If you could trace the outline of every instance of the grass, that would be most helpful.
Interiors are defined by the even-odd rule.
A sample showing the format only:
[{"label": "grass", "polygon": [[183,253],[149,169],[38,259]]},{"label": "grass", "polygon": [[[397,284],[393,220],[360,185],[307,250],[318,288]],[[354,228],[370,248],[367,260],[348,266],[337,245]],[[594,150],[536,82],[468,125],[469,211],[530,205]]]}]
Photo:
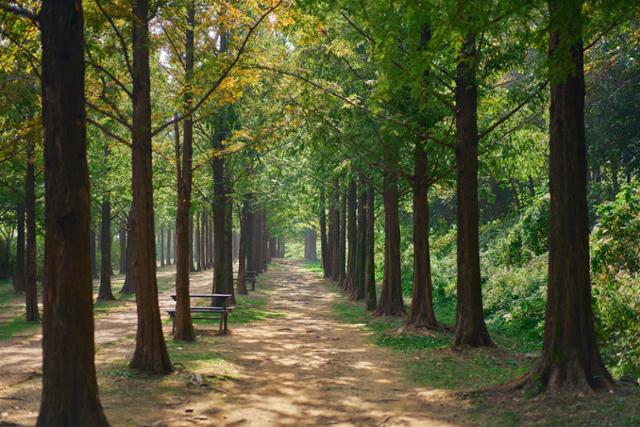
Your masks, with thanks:
[{"label": "grass", "polygon": [[[539,343],[532,343],[530,336],[520,328],[507,328],[501,322],[489,322],[488,326],[493,339],[499,347],[495,349],[470,349],[459,351],[452,348],[452,335],[448,332],[438,331],[418,332],[411,329],[403,329],[404,320],[399,318],[386,318],[376,317],[367,312],[363,305],[342,298],[332,306],[335,318],[342,322],[362,325],[376,345],[396,351],[405,382],[420,387],[452,391],[452,398],[460,401],[460,417],[455,419],[464,425],[493,426],[635,426],[640,425],[640,387],[619,384],[613,394],[604,392],[580,397],[573,395],[542,395],[530,398],[517,391],[502,393],[486,391],[493,386],[507,383],[522,375],[529,369],[534,359],[523,354],[539,348]],[[450,325],[455,322],[455,300],[438,300],[435,307],[436,315],[440,321]],[[335,285],[329,284],[332,291],[338,292]]]},{"label": "grass", "polygon": [[36,332],[41,326],[41,322],[26,322],[24,314],[20,314],[7,320],[2,322],[0,329],[0,341],[9,339],[22,334],[28,334],[30,335]]}]

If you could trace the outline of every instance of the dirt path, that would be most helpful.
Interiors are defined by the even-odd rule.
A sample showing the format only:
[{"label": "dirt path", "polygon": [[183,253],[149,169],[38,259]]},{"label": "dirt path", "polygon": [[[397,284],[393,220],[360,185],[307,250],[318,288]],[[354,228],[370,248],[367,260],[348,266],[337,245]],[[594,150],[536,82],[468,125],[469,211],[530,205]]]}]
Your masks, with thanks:
[{"label": "dirt path", "polygon": [[233,338],[223,350],[234,355],[241,370],[241,379],[236,390],[227,398],[221,414],[228,425],[249,426],[309,426],[328,425],[407,426],[450,425],[455,403],[444,392],[409,387],[404,384],[397,359],[391,351],[373,345],[361,326],[341,323],[333,319],[331,306],[340,296],[330,291],[323,281],[294,261],[281,261],[268,273],[272,288],[269,305],[271,309],[286,313],[285,317],[254,323],[235,330]]},{"label": "dirt path", "polygon": [[[260,279],[261,286],[268,291],[268,310],[281,313],[281,317],[274,317],[233,327],[231,336],[214,338],[211,349],[226,361],[225,372],[232,372],[233,379],[220,388],[202,389],[185,384],[178,373],[150,384],[133,380],[114,392],[101,380],[105,410],[113,426],[143,425],[288,426],[412,426],[457,425],[454,420],[461,403],[442,391],[414,388],[404,383],[396,352],[373,345],[362,326],[340,323],[332,317],[332,304],[340,299],[316,273],[308,272],[298,261],[279,260]],[[0,421],[31,425],[36,418],[40,384],[40,334],[0,342]],[[129,302],[96,319],[97,369],[116,360],[128,360],[135,331],[135,303]],[[210,282],[210,271],[193,275],[192,287],[195,292],[207,289]],[[167,388],[179,398],[176,404],[161,394]],[[124,391],[130,388],[138,389],[145,398],[135,398]],[[167,291],[160,295],[161,304],[171,305]],[[158,274],[170,278],[172,271],[165,270]],[[167,337],[169,325],[164,324]]]}]

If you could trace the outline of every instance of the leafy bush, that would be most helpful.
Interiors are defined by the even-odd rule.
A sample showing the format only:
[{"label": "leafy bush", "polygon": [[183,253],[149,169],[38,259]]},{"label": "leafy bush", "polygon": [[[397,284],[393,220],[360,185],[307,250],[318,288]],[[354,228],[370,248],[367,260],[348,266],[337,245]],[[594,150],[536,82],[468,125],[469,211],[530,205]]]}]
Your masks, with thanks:
[{"label": "leafy bush", "polygon": [[500,242],[500,261],[509,266],[521,266],[534,257],[543,254],[547,251],[547,238],[549,227],[549,193],[540,196],[531,203],[523,212],[518,221],[509,231],[506,238]]},{"label": "leafy bush", "polygon": [[603,346],[603,356],[615,374],[624,375],[640,376],[640,248],[640,190],[627,186],[621,190],[613,201],[597,207],[599,221],[592,234],[592,274],[598,332]]}]

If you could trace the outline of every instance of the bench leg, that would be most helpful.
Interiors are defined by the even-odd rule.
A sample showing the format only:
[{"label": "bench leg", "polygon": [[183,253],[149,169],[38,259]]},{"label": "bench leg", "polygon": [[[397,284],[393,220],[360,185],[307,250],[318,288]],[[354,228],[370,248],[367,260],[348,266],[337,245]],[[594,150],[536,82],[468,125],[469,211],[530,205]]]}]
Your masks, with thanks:
[{"label": "bench leg", "polygon": [[252,290],[255,291],[256,285],[256,281],[254,280],[252,280]]},{"label": "bench leg", "polygon": [[173,315],[171,316],[172,324],[172,335],[176,334],[175,333],[175,316]]},{"label": "bench leg", "polygon": [[228,314],[226,311],[223,316],[224,320],[224,334],[227,335],[228,331]]}]

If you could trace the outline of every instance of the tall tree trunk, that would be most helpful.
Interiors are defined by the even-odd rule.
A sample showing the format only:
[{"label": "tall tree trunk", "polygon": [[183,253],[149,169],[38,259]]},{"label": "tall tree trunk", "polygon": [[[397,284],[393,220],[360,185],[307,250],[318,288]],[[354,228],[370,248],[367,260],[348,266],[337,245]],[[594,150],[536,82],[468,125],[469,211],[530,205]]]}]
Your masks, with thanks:
[{"label": "tall tree trunk", "polygon": [[347,268],[345,280],[345,289],[351,298],[355,299],[356,289],[355,281],[357,257],[357,188],[355,179],[351,179],[348,189],[347,200],[347,214],[348,220],[347,237],[348,243],[347,264]]},{"label": "tall tree trunk", "polygon": [[339,182],[337,178],[334,178],[333,188],[331,200],[330,214],[329,237],[330,251],[331,267],[330,265],[331,279],[335,282],[337,282],[339,278],[339,257],[340,235],[340,220],[339,197]]},{"label": "tall tree trunk", "polygon": [[347,193],[345,190],[341,196],[341,204],[339,218],[340,216],[339,229],[339,242],[337,254],[338,262],[338,272],[337,279],[339,286],[343,289],[345,289],[346,281],[346,251],[347,229]]},{"label": "tall tree trunk", "polygon": [[134,255],[133,257],[135,243],[133,238],[135,225],[135,220],[132,206],[128,216],[126,246],[126,274],[123,286],[120,292],[122,294],[131,294],[136,292],[134,273]]},{"label": "tall tree trunk", "polygon": [[18,203],[16,210],[17,222],[16,256],[13,282],[14,292],[20,292],[25,291],[26,276],[25,267],[25,206],[24,201]]},{"label": "tall tree trunk", "polygon": [[413,188],[413,232],[414,254],[414,268],[412,302],[408,318],[408,323],[416,326],[434,328],[438,326],[433,308],[431,268],[430,263],[429,238],[428,182],[427,177],[427,156],[422,143],[415,143],[415,163]]},{"label": "tall tree trunk", "polygon": [[[177,122],[174,126],[177,184],[177,192],[178,198],[177,205],[175,238],[176,288],[176,304],[174,340],[179,341],[193,341],[195,337],[190,307],[190,275],[191,251],[190,247],[191,219],[190,215],[192,190],[193,124],[192,117],[188,116],[183,122],[183,142],[181,151],[179,128]],[[184,96],[184,102],[185,106],[191,105],[192,95],[189,86],[193,76],[194,58],[195,3],[192,1],[187,4],[187,22],[185,44],[185,80],[187,89]]]},{"label": "tall tree trunk", "polygon": [[383,199],[384,199],[385,233],[384,268],[384,275],[380,298],[376,311],[376,315],[400,315],[405,313],[404,303],[402,296],[401,278],[400,257],[400,238],[397,175],[394,171],[389,170],[385,173]]},{"label": "tall tree trunk", "polygon": [[160,230],[160,239],[159,243],[160,255],[160,266],[163,267],[165,266],[164,248],[165,236],[165,230],[164,225],[161,225]]},{"label": "tall tree trunk", "polygon": [[166,256],[165,265],[172,265],[171,248],[172,236],[171,227],[169,224],[166,229],[167,233],[166,242],[166,250],[165,254]]},{"label": "tall tree trunk", "polygon": [[356,300],[361,300],[365,298],[366,294],[366,282],[365,278],[366,260],[366,243],[367,227],[366,214],[367,192],[363,177],[360,177],[360,185],[358,198],[357,215],[356,251],[355,260],[354,285],[353,284],[354,291],[353,298]]},{"label": "tall tree trunk", "polygon": [[133,73],[132,77],[133,85],[132,98],[133,102],[132,181],[133,204],[135,220],[134,233],[134,279],[136,287],[136,299],[138,318],[136,338],[136,346],[130,367],[153,373],[168,373],[173,371],[163,335],[159,307],[156,274],[154,234],[155,226],[154,221],[152,167],[150,81],[149,56],[150,43],[148,29],[149,12],[148,7],[148,0],[136,0],[133,4]]},{"label": "tall tree trunk", "polygon": [[374,202],[374,188],[370,185],[367,192],[367,197],[365,209],[366,221],[366,244],[365,277],[366,299],[366,304],[367,310],[371,311],[376,310],[377,306],[376,286],[375,277],[375,225]]},{"label": "tall tree trunk", "polygon": [[96,241],[97,237],[93,224],[90,230],[90,241],[91,263],[91,270],[93,279],[98,279],[97,264],[97,248]]},{"label": "tall tree trunk", "polygon": [[330,271],[329,267],[330,263],[329,250],[327,239],[326,213],[325,204],[325,192],[324,185],[321,189],[320,202],[320,216],[319,223],[320,221],[321,239],[321,257],[322,261],[323,273],[324,277],[326,278],[330,277]]},{"label": "tall tree trunk", "polygon": [[119,274],[126,274],[126,258],[127,248],[126,235],[127,237],[126,229],[120,225],[119,230],[119,245],[120,249],[119,270]]},{"label": "tall tree trunk", "polygon": [[247,253],[247,243],[249,208],[249,195],[245,193],[243,197],[242,213],[240,217],[240,236],[238,246],[238,259],[239,265],[238,270],[237,289],[239,294],[248,294],[246,283],[246,275],[247,267],[246,269]]},{"label": "tall tree trunk", "polygon": [[[233,263],[232,240],[232,223],[233,201],[228,195],[227,197],[225,212],[225,231],[224,235],[225,251],[224,259],[226,272],[225,273],[225,293],[229,293],[232,295],[231,302],[235,304],[235,295],[233,283]],[[232,190],[229,186],[227,190],[227,194],[231,194]],[[230,185],[231,180],[229,176],[226,182]]]},{"label": "tall tree trunk", "polygon": [[307,260],[317,260],[316,247],[316,232],[313,228],[309,228],[304,231],[305,239],[305,249],[304,258]]},{"label": "tall tree trunk", "polygon": [[189,237],[188,235],[189,240],[188,244],[189,248],[189,271],[194,272],[196,271],[194,259],[194,241],[193,237],[194,231],[193,216],[193,212],[190,210],[189,217],[188,231]]},{"label": "tall tree trunk", "polygon": [[112,244],[111,227],[111,209],[109,197],[105,195],[101,209],[101,233],[100,238],[101,264],[100,285],[97,300],[116,300],[112,293],[111,280],[111,248]]},{"label": "tall tree trunk", "polygon": [[476,47],[475,34],[469,33],[465,38],[457,67],[456,80],[456,150],[457,188],[457,304],[455,346],[493,346],[484,320],[480,276],[478,224],[479,219],[478,198],[478,139],[477,116]]},{"label": "tall tree trunk", "polygon": [[[214,262],[213,289],[214,293],[228,293],[226,276],[227,272],[225,257],[227,252],[226,249],[226,229],[225,220],[227,215],[226,210],[227,198],[225,192],[225,171],[224,158],[220,156],[216,156],[212,161],[214,181],[214,198],[213,209],[214,231],[215,238],[214,247]],[[214,142],[214,149],[219,150],[223,149],[222,142],[223,134],[217,135]]]},{"label": "tall tree trunk", "polygon": [[518,385],[527,387],[534,392],[548,390],[552,392],[563,391],[589,392],[593,389],[612,388],[613,381],[601,358],[595,333],[589,267],[589,238],[587,196],[587,168],[584,121],[584,75],[582,35],[582,0],[548,0],[550,22],[549,73],[551,77],[550,134],[550,210],[548,290],[542,355],[533,368]]},{"label": "tall tree trunk", "polygon": [[36,280],[37,270],[36,247],[36,227],[35,186],[35,143],[29,142],[27,154],[28,158],[26,180],[26,229],[27,233],[26,246],[26,290],[25,294],[26,302],[26,321],[39,321],[40,319],[38,308],[38,297]]},{"label": "tall tree trunk", "polygon": [[255,249],[256,242],[255,233],[256,229],[253,196],[250,192],[245,195],[245,200],[247,204],[247,213],[246,236],[247,240],[246,245],[247,249],[247,271],[256,272]]},{"label": "tall tree trunk", "polygon": [[42,45],[42,113],[44,133],[45,197],[45,242],[43,296],[43,347],[42,394],[37,426],[57,427],[68,426],[108,426],[98,395],[94,358],[95,348],[89,239],[90,217],[90,193],[86,149],[86,132],[84,86],[84,46],[82,2],[70,0],[44,1],[39,16]]},{"label": "tall tree trunk", "polygon": [[202,227],[201,215],[198,210],[196,213],[194,225],[195,235],[195,263],[196,271],[202,271],[202,245],[201,243],[202,235],[201,231]]}]

